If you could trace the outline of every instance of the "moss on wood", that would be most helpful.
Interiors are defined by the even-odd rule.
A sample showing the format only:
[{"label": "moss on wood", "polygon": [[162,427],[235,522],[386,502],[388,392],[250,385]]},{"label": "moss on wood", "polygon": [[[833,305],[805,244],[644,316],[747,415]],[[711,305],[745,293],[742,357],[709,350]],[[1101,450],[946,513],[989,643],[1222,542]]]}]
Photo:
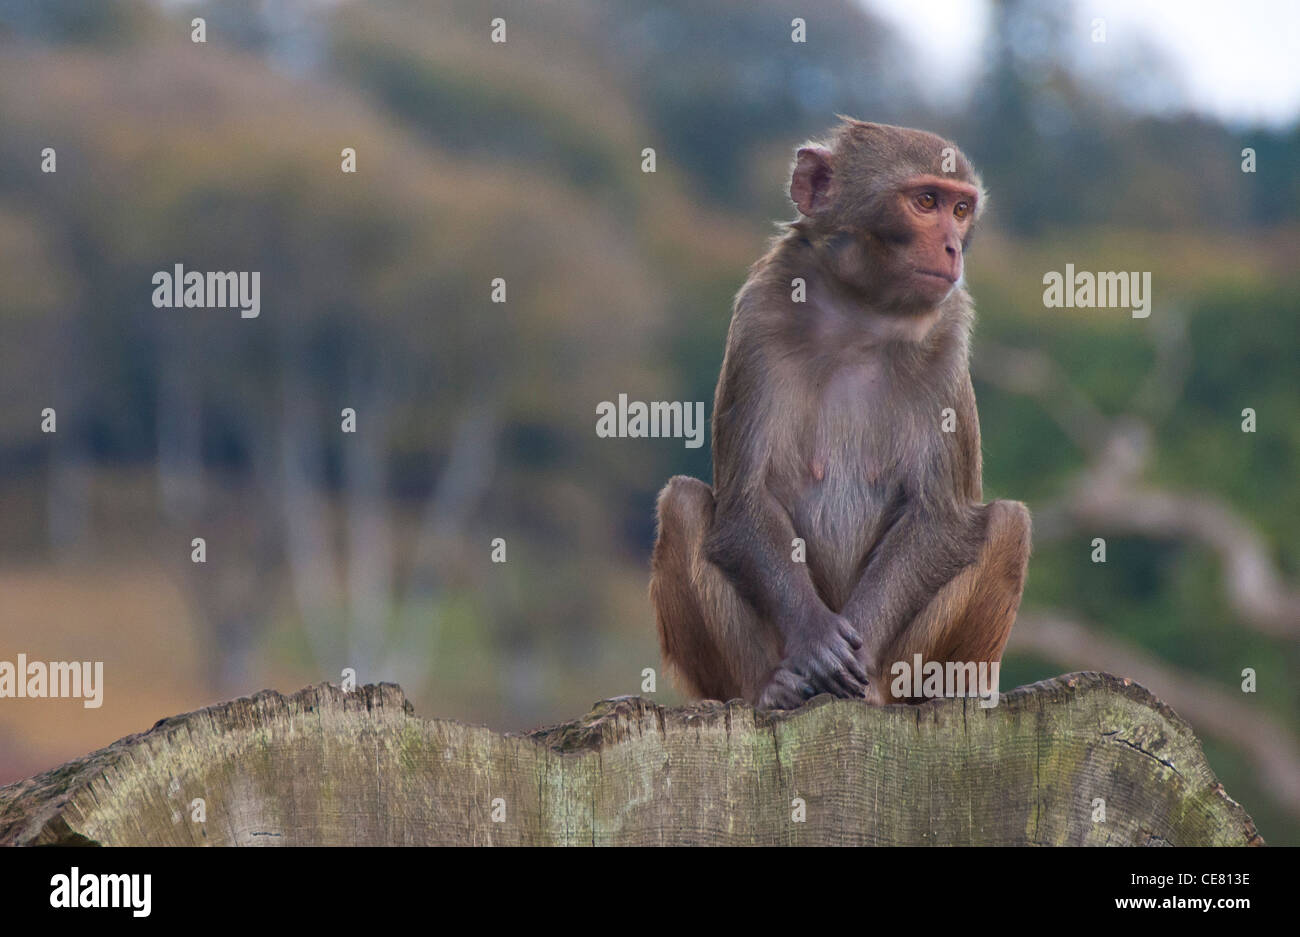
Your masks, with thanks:
[{"label": "moss on wood", "polygon": [[[435,844],[1233,845],[1261,843],[1250,817],[1218,784],[1189,725],[1142,687],[1106,674],[1082,672],[1019,688],[987,710],[974,698],[877,708],[822,696],[791,713],[761,713],[738,701],[665,708],[641,698],[607,699],[580,720],[518,736],[416,715],[399,687],[386,683],[345,693],[332,684],[310,687],[288,696],[270,691],[161,721],[151,729],[37,777],[0,789],[0,844],[334,845]],[[191,819],[194,799],[204,799],[206,819]]]}]

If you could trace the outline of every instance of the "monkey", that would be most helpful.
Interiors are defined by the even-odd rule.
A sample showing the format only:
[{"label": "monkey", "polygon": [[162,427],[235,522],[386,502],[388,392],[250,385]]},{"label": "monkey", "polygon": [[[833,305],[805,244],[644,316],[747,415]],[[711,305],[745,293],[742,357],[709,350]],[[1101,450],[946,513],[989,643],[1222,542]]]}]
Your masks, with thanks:
[{"label": "monkey", "polygon": [[1030,551],[1030,515],[1024,503],[1002,500],[983,503],[980,431],[968,360],[974,307],[964,280],[964,256],[987,199],[980,177],[956,145],[930,132],[841,118],[828,139],[798,148],[788,186],[798,219],[784,224],[735,297],[712,413],[713,485],[679,474],[658,494],[650,589],[662,657],[681,688],[694,698],[742,699],[762,709],[790,709],[821,693],[879,704],[916,701],[889,680],[895,661],[999,663],[1020,604]]}]

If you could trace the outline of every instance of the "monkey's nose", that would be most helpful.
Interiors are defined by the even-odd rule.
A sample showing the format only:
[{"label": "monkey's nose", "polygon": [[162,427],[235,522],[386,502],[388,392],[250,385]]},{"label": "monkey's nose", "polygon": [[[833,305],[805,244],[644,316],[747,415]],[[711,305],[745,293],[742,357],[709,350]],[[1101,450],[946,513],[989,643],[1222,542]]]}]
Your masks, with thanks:
[{"label": "monkey's nose", "polygon": [[959,246],[951,243],[945,243],[946,265],[946,271],[954,283],[961,278],[963,262],[962,254]]}]

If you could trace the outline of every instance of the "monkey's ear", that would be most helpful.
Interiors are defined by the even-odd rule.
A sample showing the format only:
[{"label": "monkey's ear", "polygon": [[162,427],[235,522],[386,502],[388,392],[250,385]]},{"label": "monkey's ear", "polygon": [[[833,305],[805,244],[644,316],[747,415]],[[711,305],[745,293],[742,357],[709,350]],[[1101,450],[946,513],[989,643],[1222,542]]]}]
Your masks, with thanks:
[{"label": "monkey's ear", "polygon": [[802,214],[812,217],[826,207],[829,201],[829,192],[833,176],[832,155],[829,149],[821,146],[809,146],[798,149],[790,186],[790,196]]}]

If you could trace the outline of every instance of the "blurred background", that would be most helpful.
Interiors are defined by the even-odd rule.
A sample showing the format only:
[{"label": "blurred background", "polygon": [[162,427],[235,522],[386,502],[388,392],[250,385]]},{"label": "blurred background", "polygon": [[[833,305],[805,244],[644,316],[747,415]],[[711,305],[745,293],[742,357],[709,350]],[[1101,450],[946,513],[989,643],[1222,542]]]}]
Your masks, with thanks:
[{"label": "blurred background", "polygon": [[[1024,499],[1035,513],[1035,557],[1001,680],[1003,689],[1081,669],[1106,669],[1146,684],[1193,724],[1225,788],[1246,805],[1267,841],[1300,843],[1300,377],[1300,69],[1300,15],[1292,3],[1233,2],[1190,12],[1176,3],[542,0],[417,0],[0,1],[0,659],[104,660],[103,708],[71,700],[0,700],[0,784],[49,768],[172,715],[269,686],[287,692],[356,667],[360,682],[400,681],[420,713],[518,730],[579,716],[597,698],[641,691],[642,668],[660,668],[647,587],[655,492],[673,472],[710,478],[709,452],[672,439],[597,439],[594,408],[603,400],[712,400],[733,295],[779,221],[794,216],[784,189],[793,148],[846,115],[931,129],[957,141],[982,171],[992,204],[967,266],[979,313],[974,364],[986,459],[985,496]],[[179,263],[187,269],[261,271],[261,317],[244,321],[234,309],[154,309],[151,275]],[[1120,309],[1044,309],[1042,276],[1069,263],[1088,271],[1151,271],[1154,300],[1147,320]],[[490,43],[490,19],[506,19],[507,43]],[[357,149],[357,173],[340,173],[342,148]],[[357,433],[339,432],[343,407],[356,409]],[[57,173],[40,172],[42,148],[56,148]],[[507,280],[508,303],[490,302],[494,277]],[[207,43],[190,41],[194,16],[207,19]],[[202,536],[208,562],[191,563],[191,538]],[[657,173],[641,172],[643,147],[656,149]],[[57,434],[40,431],[45,407],[57,410]],[[806,19],[807,43],[791,42],[793,18]],[[489,560],[496,537],[507,542],[506,564]],[[1242,432],[1242,409],[1257,412],[1257,432]],[[1245,667],[1257,673],[1257,693],[1241,692]],[[1107,562],[1092,562],[1095,537],[1106,539]],[[1257,172],[1241,171],[1245,147],[1256,151]],[[682,698],[661,678],[656,700]]]}]

